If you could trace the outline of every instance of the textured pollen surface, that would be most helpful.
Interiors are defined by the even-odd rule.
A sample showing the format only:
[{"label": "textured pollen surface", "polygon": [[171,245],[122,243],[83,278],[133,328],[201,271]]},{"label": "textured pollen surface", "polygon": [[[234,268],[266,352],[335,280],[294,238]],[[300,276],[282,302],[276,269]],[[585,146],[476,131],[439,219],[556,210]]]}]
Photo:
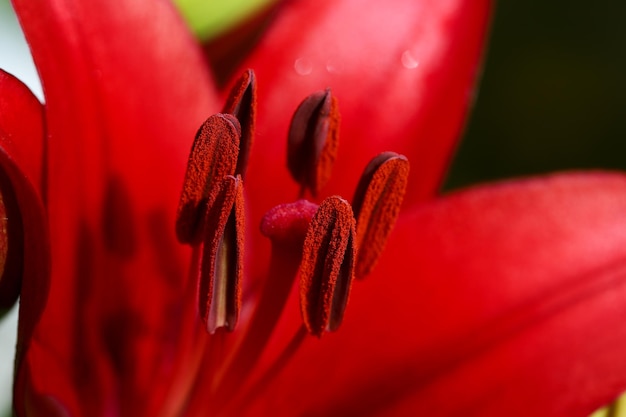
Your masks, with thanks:
[{"label": "textured pollen surface", "polygon": [[374,157],[365,169],[355,193],[353,200],[353,206],[357,220],[357,227],[356,231],[358,252],[356,271],[356,278],[362,278],[369,274],[376,264],[384,248],[388,237],[396,222],[406,189],[409,171],[409,162],[404,156],[391,152],[386,152]]},{"label": "textured pollen surface", "polygon": [[[336,329],[341,321],[354,274],[353,263],[355,248],[354,244],[355,222],[351,207],[348,202],[336,196],[332,196],[323,201],[312,220],[305,240],[302,263],[300,268],[301,282],[300,292],[302,313],[305,325],[309,332],[319,337],[333,323],[332,329]],[[337,306],[336,300],[342,300],[343,305]],[[343,294],[334,294],[337,289]]]},{"label": "textured pollen surface", "polygon": [[176,230],[178,239],[183,243],[191,243],[199,239],[199,233],[202,228],[200,224],[203,213],[202,205],[206,202],[211,191],[224,176],[234,174],[237,163],[241,130],[240,124],[234,116],[227,114],[217,114],[209,117],[201,127],[196,136],[191,150],[177,215]]}]

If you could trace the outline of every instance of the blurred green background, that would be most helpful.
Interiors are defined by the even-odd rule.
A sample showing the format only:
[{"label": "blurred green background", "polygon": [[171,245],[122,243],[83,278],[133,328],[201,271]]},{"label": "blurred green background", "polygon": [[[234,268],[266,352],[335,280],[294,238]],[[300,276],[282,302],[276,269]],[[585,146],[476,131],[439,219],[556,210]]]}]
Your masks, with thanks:
[{"label": "blurred green background", "polygon": [[447,189],[499,178],[551,172],[557,170],[604,168],[626,170],[626,22],[626,1],[541,0],[505,1],[498,2],[478,96],[464,138],[446,182]]}]

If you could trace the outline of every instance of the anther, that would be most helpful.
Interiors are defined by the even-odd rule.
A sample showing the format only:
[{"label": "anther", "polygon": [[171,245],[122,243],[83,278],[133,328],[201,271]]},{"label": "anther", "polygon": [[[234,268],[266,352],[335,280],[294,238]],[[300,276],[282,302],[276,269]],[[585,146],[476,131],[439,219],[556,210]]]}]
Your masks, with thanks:
[{"label": "anther", "polygon": [[300,104],[293,116],[288,137],[287,158],[288,168],[293,178],[305,189],[309,189],[312,195],[316,196],[321,188],[326,184],[329,179],[336,156],[338,148],[340,118],[337,99],[331,95],[330,88],[310,95]]},{"label": "anther", "polygon": [[350,204],[346,201],[336,196],[332,196],[323,201],[311,222],[305,239],[302,262],[300,268],[301,281],[300,286],[300,296],[302,313],[305,326],[310,333],[320,337],[324,331],[333,331],[337,329],[342,321],[354,275],[355,255],[355,222]]},{"label": "anther", "polygon": [[255,129],[256,111],[256,78],[253,70],[247,69],[232,87],[222,113],[228,113],[234,115],[238,120],[241,126],[241,138],[239,147],[240,149],[235,175],[240,175],[245,179],[245,173],[253,141]]},{"label": "anther", "polygon": [[358,253],[355,272],[357,278],[363,278],[371,272],[383,250],[389,235],[395,224],[406,189],[409,170],[409,163],[405,156],[390,152],[385,152],[372,159],[365,169],[356,189],[352,204],[357,221],[356,234]]},{"label": "anther", "polygon": [[191,150],[178,209],[176,224],[176,232],[178,240],[182,243],[197,243],[201,238],[200,233],[203,229],[202,221],[206,203],[212,191],[225,176],[234,174],[237,163],[241,130],[238,120],[230,114],[217,114],[211,116],[206,120],[197,133]]},{"label": "anther", "polygon": [[226,176],[212,192],[210,198],[205,217],[204,242],[198,287],[199,312],[206,326],[208,332],[212,334],[219,328],[224,327],[230,331],[234,329],[239,316],[241,293],[241,283],[243,264],[244,230],[243,195],[243,185],[240,177]]}]

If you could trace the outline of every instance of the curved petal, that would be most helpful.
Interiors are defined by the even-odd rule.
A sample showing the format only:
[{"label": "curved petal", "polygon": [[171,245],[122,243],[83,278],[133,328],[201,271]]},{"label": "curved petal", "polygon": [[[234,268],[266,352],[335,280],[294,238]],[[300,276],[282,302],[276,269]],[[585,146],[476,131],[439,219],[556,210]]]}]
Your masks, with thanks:
[{"label": "curved petal", "polygon": [[[14,77],[0,70],[0,189],[3,205],[6,209],[6,226],[2,231],[8,238],[8,249],[6,261],[0,282],[0,308],[6,307],[5,301],[13,302],[20,295],[17,355],[15,362],[16,369],[23,369],[23,359],[29,349],[33,332],[44,308],[48,294],[50,273],[49,245],[47,219],[41,196],[44,144],[43,107],[26,86]],[[22,382],[18,379],[15,384],[18,392]]]},{"label": "curved petal", "polygon": [[[17,0],[13,3],[29,43],[44,87],[49,138],[48,202],[53,263],[49,302],[34,335],[34,342],[46,348],[70,373],[86,415],[95,416],[110,412],[107,407],[116,407],[124,413],[140,415],[150,401],[161,401],[155,381],[166,381],[170,363],[163,359],[176,352],[178,320],[182,320],[179,295],[184,291],[185,277],[184,258],[188,253],[175,243],[173,229],[175,212],[188,154],[195,131],[207,115],[220,109],[199,49],[169,2],[164,0],[117,3],[104,0],[86,2],[67,0]],[[40,369],[31,376],[38,392],[52,395],[63,405],[62,386],[68,378]]]},{"label": "curved petal", "polygon": [[16,78],[0,69],[0,88],[2,92],[0,96],[0,128],[3,133],[2,146],[13,158],[40,193],[42,188],[44,161],[44,135],[43,108],[40,102],[24,84]]},{"label": "curved petal", "polygon": [[587,175],[571,174],[474,189],[452,195],[412,211],[401,220],[373,277],[355,285],[342,328],[335,334],[326,335],[320,340],[308,339],[288,367],[265,392],[257,395],[258,412],[266,406],[286,410],[283,415],[338,415],[529,416],[585,416],[626,388],[626,360],[623,348],[626,332],[621,324],[626,311],[626,175],[596,173]]},{"label": "curved petal", "polygon": [[[46,246],[45,230],[38,230],[34,223],[40,223],[45,216],[40,200],[43,162],[44,135],[43,116],[43,108],[37,99],[26,86],[10,74],[0,70],[0,154],[0,164],[1,168],[0,179],[0,205],[3,211],[2,242],[2,271],[0,271],[0,316],[14,304],[20,293],[24,273],[29,274],[34,273],[30,265],[24,265],[24,250],[30,252],[32,248],[25,248],[23,244],[32,245],[32,238],[39,238]],[[41,306],[33,313],[33,318],[41,311]],[[40,267],[45,270],[44,261]],[[39,270],[39,265],[35,265],[35,270]],[[35,220],[29,216],[40,217]],[[28,282],[33,277],[26,277]],[[29,236],[24,236],[25,231]]]},{"label": "curved petal", "polygon": [[341,139],[333,177],[325,193],[351,197],[361,172],[371,158],[382,151],[392,150],[406,155],[413,165],[407,199],[409,204],[432,196],[436,192],[455,146],[470,102],[484,44],[491,6],[490,0],[394,0],[382,2],[375,0],[305,1],[286,2],[252,54],[241,67],[255,69],[258,82],[258,137],[251,161],[248,192],[260,216],[271,207],[297,195],[297,186],[290,180],[285,163],[288,125],[297,105],[312,92],[330,87],[338,100],[341,113]]}]

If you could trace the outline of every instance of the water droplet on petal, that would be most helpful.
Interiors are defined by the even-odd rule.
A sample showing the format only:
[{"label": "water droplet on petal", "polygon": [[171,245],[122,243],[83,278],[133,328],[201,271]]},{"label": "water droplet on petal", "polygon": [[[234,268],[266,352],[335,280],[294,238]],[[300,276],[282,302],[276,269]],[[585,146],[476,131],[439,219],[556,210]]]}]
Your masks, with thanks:
[{"label": "water droplet on petal", "polygon": [[305,58],[299,58],[295,60],[294,64],[294,68],[296,72],[300,75],[310,75],[313,69],[311,61]]},{"label": "water droplet on petal", "polygon": [[404,67],[408,69],[414,69],[418,67],[419,63],[413,55],[410,50],[405,50],[402,54],[401,58],[401,62]]},{"label": "water droplet on petal", "polygon": [[326,69],[329,73],[333,74],[337,74],[341,73],[343,69],[343,65],[339,62],[335,60],[328,60],[326,63]]}]

